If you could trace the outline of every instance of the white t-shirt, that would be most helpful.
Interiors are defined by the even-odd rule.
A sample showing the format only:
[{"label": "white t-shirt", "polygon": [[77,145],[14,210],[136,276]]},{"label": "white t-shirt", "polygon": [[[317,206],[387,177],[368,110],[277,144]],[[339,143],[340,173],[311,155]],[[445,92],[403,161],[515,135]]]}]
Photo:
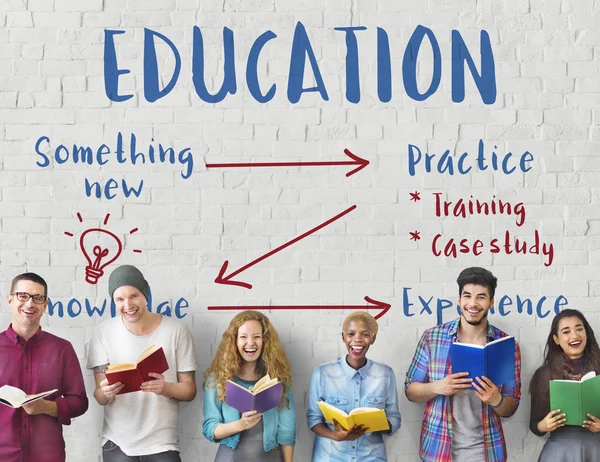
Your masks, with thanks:
[{"label": "white t-shirt", "polygon": [[[104,421],[101,436],[103,445],[108,439],[117,444],[126,455],[133,456],[149,455],[172,450],[179,451],[178,442],[178,419],[179,401],[147,392],[134,392],[116,396],[112,402],[104,406]],[[124,325],[120,316],[99,324],[96,328],[89,345],[87,367],[92,368],[106,364],[135,363],[138,357],[145,349],[154,344],[163,348],[170,368],[163,374],[167,382],[177,383],[177,372],[195,371],[197,367],[196,356],[191,332],[183,322],[165,316],[156,330],[148,335],[133,335]]]}]

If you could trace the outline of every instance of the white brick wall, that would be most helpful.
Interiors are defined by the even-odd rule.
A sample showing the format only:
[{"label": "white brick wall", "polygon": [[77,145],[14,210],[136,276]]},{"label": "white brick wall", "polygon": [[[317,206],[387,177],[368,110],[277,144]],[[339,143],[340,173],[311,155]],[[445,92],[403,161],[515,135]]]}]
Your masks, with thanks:
[{"label": "white brick wall", "polygon": [[[110,212],[107,228],[123,238],[125,248],[117,263],[138,264],[152,283],[154,307],[167,300],[172,310],[182,296],[189,303],[184,320],[194,333],[201,372],[207,367],[232,313],[207,312],[208,305],[307,304],[362,304],[364,295],[392,304],[390,312],[381,319],[381,335],[369,354],[395,368],[404,426],[387,443],[389,461],[416,461],[422,406],[406,401],[402,385],[419,333],[437,322],[436,300],[457,298],[454,280],[463,266],[488,266],[499,278],[498,297],[547,298],[546,310],[562,295],[591,318],[593,328],[600,329],[598,268],[600,263],[600,162],[597,158],[600,138],[600,14],[595,0],[431,0],[427,2],[348,0],[323,1],[93,0],[8,0],[0,4],[0,296],[5,297],[11,277],[25,270],[37,271],[49,280],[51,296],[66,307],[70,299],[100,304],[106,298],[106,277],[96,286],[87,285],[77,238],[86,228],[99,226]],[[299,433],[295,460],[310,461],[312,438],[305,421],[307,387],[313,367],[344,352],[338,335],[344,312],[325,310],[318,312],[270,312],[293,364]],[[544,441],[528,433],[530,377],[539,361],[550,320],[517,313],[514,303],[508,316],[492,315],[492,321],[521,340],[523,355],[523,398],[517,414],[504,423],[511,462],[535,461]],[[498,94],[494,105],[484,106],[467,71],[466,102],[452,103],[450,30],[459,29],[478,65],[480,29],[489,33],[495,58]],[[419,23],[433,30],[441,47],[443,71],[439,90],[422,103],[407,98],[402,79],[402,60],[408,39]],[[143,27],[165,34],[176,45],[183,63],[178,81],[171,94],[151,104],[144,99]],[[554,244],[554,263],[547,268],[539,255],[461,255],[457,258],[433,256],[430,241],[439,232],[442,242],[466,237],[486,242],[505,233],[530,241],[536,228],[543,242]],[[531,152],[535,158],[531,172],[508,175],[490,171],[450,176],[436,173],[437,159],[449,148],[455,162],[464,151],[476,155],[478,140],[484,139],[488,159],[495,144],[497,154]],[[205,103],[196,95],[191,76],[193,26],[200,26],[205,43],[205,72],[208,91],[215,94],[223,80],[222,28],[229,27],[235,32],[237,92],[217,104]],[[330,99],[306,92],[294,106],[286,98],[292,38],[297,20],[306,26]],[[497,198],[526,206],[526,224],[517,228],[514,216],[435,217],[433,192],[448,201]],[[123,134],[125,155],[129,158],[129,136],[136,134],[138,151],[147,152],[149,143],[193,151],[194,168],[190,179],[182,179],[183,164],[117,164],[114,152],[118,132]],[[91,399],[90,411],[65,430],[69,462],[100,460],[101,408]],[[194,402],[181,405],[181,448],[184,461],[209,461],[217,448],[200,435],[202,394]],[[50,158],[58,146],[89,145],[94,151],[104,142],[111,151],[104,166],[68,162],[41,168],[33,146],[41,135],[51,138],[42,147]],[[357,210],[234,278],[254,284],[252,290],[213,283],[224,260],[232,272],[355,204]],[[84,310],[77,318],[45,315],[44,327],[72,341],[84,366],[87,340],[99,318],[89,318]],[[358,33],[361,101],[357,105],[345,101],[345,36],[333,27],[367,26]],[[132,70],[119,78],[119,93],[135,95],[124,103],[110,101],[104,93],[104,29],[125,30],[115,38],[119,68]],[[345,162],[344,148],[370,161],[369,167],[346,179],[351,166],[207,169],[206,163],[257,162]],[[269,28],[278,35],[263,48],[257,67],[262,92],[276,84],[276,96],[266,105],[252,99],[245,80],[246,60],[252,41]],[[376,27],[384,27],[389,37],[392,59],[392,101],[383,104],[377,97]],[[407,144],[436,155],[431,174],[420,163],[415,176],[408,176]],[[112,200],[85,197],[84,179],[105,184],[111,177],[119,185]],[[419,57],[419,87],[422,92],[431,80],[431,46],[424,40]],[[163,87],[170,79],[174,60],[164,43],[156,40]],[[141,195],[125,198],[120,188],[123,178],[130,187],[145,181]],[[9,308],[0,305],[2,329],[10,322]],[[432,314],[423,313],[419,297],[431,301]],[[88,393],[92,397],[93,376],[85,370]],[[315,85],[308,64],[304,88]],[[420,191],[421,201],[411,203],[409,192]],[[413,231],[420,231],[421,241],[409,240]],[[444,321],[454,316],[451,309],[443,311]]]}]

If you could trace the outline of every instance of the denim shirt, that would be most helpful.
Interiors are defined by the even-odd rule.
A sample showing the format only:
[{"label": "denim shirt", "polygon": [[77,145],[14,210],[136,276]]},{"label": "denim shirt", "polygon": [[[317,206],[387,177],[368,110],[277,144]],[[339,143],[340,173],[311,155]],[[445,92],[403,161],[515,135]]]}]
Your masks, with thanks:
[{"label": "denim shirt", "polygon": [[[389,435],[398,430],[402,421],[399,410],[395,376],[392,369],[388,365],[368,360],[361,369],[356,370],[349,366],[344,358],[317,366],[313,373],[310,385],[308,410],[307,415],[308,427],[312,429],[316,424],[325,423],[332,430],[334,425],[326,422],[317,404],[322,400],[348,413],[353,409],[359,407],[371,407],[384,409],[391,427]],[[312,458],[313,462],[364,462],[387,461],[382,432],[371,432],[353,441],[337,442],[333,440],[315,435]]]},{"label": "denim shirt", "polygon": [[[296,415],[292,389],[287,389],[286,394],[289,400],[290,408],[273,408],[262,414],[263,426],[263,444],[265,452],[269,452],[278,445],[294,445],[296,437]],[[212,387],[204,389],[203,412],[204,418],[202,428],[203,434],[209,441],[224,444],[235,450],[240,441],[240,434],[237,433],[219,440],[214,439],[214,432],[217,425],[232,422],[240,419],[241,415],[239,411],[222,401],[217,401],[217,388]],[[250,385],[235,378],[234,381],[247,389]]]}]

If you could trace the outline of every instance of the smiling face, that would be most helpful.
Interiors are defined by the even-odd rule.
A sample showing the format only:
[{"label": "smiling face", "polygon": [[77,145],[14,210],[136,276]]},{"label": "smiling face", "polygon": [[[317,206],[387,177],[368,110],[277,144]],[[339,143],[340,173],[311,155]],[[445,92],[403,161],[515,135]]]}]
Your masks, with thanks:
[{"label": "smiling face", "polygon": [[346,346],[348,353],[348,361],[350,365],[354,367],[355,365],[362,366],[366,361],[366,355],[369,348],[375,341],[375,335],[369,329],[368,325],[363,320],[352,320],[347,325],[342,333],[342,338]]},{"label": "smiling face", "polygon": [[8,302],[11,308],[12,320],[12,328],[17,334],[23,337],[27,337],[26,333],[39,328],[41,318],[47,307],[47,298],[42,304],[35,303],[31,296],[27,301],[23,302],[18,299],[17,293],[22,292],[31,295],[40,295],[45,296],[45,292],[44,288],[41,284],[27,280],[19,280],[12,289],[13,295],[8,295]]},{"label": "smiling face", "polygon": [[124,322],[127,323],[134,324],[139,322],[148,314],[146,298],[144,296],[138,289],[132,286],[122,286],[114,290],[113,297],[117,310],[121,315]]},{"label": "smiling face", "polygon": [[571,317],[565,317],[559,321],[557,329],[557,334],[553,336],[555,343],[560,346],[566,356],[570,359],[577,359],[582,357],[587,343],[587,334],[583,322],[576,316]]},{"label": "smiling face", "polygon": [[487,323],[487,318],[489,310],[493,305],[494,299],[490,297],[488,288],[477,284],[466,284],[463,288],[458,302],[460,307],[461,316],[468,324],[476,326],[482,323]]},{"label": "smiling face", "polygon": [[237,335],[237,346],[239,354],[244,362],[254,362],[258,360],[262,352],[263,344],[263,331],[261,323],[256,320],[248,320],[239,327]]}]

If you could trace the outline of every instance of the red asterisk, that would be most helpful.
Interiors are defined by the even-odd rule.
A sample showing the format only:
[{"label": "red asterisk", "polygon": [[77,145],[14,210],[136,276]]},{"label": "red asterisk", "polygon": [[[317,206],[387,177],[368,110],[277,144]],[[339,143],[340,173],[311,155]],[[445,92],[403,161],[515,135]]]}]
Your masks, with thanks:
[{"label": "red asterisk", "polygon": [[420,232],[418,231],[414,231],[416,232],[409,232],[410,236],[411,236],[410,240],[412,240],[416,241],[420,240]]},{"label": "red asterisk", "polygon": [[412,201],[416,202],[422,199],[420,197],[420,192],[416,191],[413,193],[409,193],[409,194],[411,197],[410,201]]}]

